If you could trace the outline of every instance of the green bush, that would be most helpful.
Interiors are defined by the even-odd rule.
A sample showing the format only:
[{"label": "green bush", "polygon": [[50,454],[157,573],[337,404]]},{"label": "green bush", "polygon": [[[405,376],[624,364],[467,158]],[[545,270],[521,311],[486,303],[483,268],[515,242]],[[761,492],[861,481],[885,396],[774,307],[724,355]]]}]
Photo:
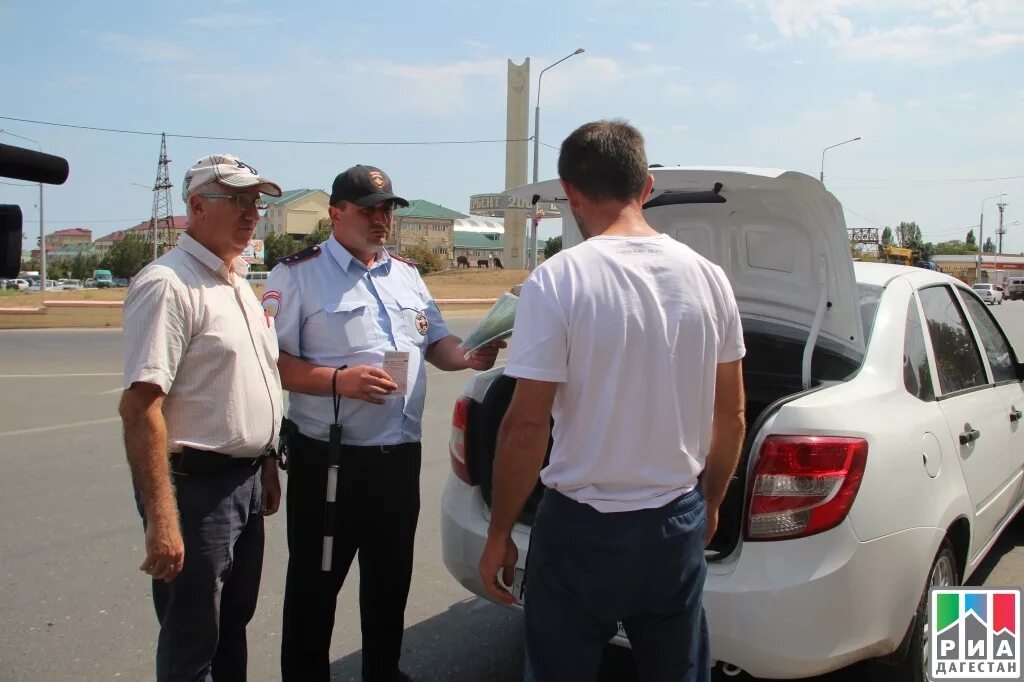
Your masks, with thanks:
[{"label": "green bush", "polygon": [[446,265],[444,259],[440,256],[433,253],[428,247],[422,246],[408,246],[400,252],[401,256],[414,262],[420,274],[425,274],[442,270]]}]

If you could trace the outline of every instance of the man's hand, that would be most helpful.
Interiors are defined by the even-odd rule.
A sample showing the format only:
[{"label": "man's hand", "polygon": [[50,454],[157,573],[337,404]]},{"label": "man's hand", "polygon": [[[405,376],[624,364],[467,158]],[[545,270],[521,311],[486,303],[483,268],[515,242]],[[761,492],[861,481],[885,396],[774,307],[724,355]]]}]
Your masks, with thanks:
[{"label": "man's hand", "polygon": [[489,535],[479,563],[479,572],[486,590],[489,595],[498,601],[507,604],[515,604],[515,599],[508,589],[499,582],[497,576],[500,568],[504,585],[512,586],[514,580],[515,567],[518,559],[518,550],[511,537],[507,536],[503,538]]},{"label": "man's hand", "polygon": [[393,391],[398,389],[398,384],[393,381],[388,373],[381,368],[365,365],[361,365],[348,368],[339,372],[337,376],[337,389],[340,394],[349,398],[363,400],[370,403],[382,405],[386,402],[380,396],[387,396]]},{"label": "man's hand", "polygon": [[470,353],[465,363],[467,368],[479,371],[486,371],[494,366],[499,350],[508,346],[504,341],[495,341],[481,348],[475,350]]},{"label": "man's hand", "polygon": [[183,567],[185,552],[183,540],[177,519],[172,519],[168,521],[159,521],[147,524],[146,533],[146,558],[139,568],[156,580],[162,580],[169,583],[180,573]]},{"label": "man's hand", "polygon": [[281,498],[282,496],[277,464],[276,460],[269,458],[265,458],[262,462],[261,480],[262,486],[261,511],[264,516],[270,516],[277,512],[280,507]]},{"label": "man's hand", "polygon": [[706,512],[707,528],[704,543],[705,548],[709,545],[716,532],[718,526],[719,512],[719,504],[706,504]]}]

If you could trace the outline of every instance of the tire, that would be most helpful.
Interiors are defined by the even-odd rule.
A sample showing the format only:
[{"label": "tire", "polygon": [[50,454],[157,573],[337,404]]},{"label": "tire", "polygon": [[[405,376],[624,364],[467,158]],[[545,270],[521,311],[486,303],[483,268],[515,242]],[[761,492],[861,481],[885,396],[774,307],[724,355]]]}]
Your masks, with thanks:
[{"label": "tire", "polygon": [[878,665],[878,678],[890,682],[931,682],[930,671],[930,626],[928,622],[929,593],[930,587],[954,587],[960,584],[956,557],[949,539],[945,538],[942,543],[928,573],[928,580],[919,603],[905,661],[896,666],[886,665]]}]

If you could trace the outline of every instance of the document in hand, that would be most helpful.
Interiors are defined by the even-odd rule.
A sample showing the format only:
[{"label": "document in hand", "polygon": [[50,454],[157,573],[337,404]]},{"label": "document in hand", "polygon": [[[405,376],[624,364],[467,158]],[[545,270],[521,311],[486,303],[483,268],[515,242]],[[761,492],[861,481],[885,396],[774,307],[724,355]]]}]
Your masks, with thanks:
[{"label": "document in hand", "polygon": [[504,293],[462,342],[459,347],[468,356],[473,351],[494,342],[508,338],[512,333],[514,325],[518,296],[511,293]]}]

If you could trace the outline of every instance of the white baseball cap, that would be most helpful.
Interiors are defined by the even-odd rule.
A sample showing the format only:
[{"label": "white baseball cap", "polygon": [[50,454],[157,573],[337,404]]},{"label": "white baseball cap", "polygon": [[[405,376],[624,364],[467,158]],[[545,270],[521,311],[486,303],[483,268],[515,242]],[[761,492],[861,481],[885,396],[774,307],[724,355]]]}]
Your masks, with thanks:
[{"label": "white baseball cap", "polygon": [[260,175],[256,169],[230,154],[213,154],[199,159],[185,174],[182,189],[182,197],[187,203],[189,196],[210,183],[216,182],[229,187],[244,188],[258,187],[260,192],[277,198],[283,194],[279,185]]}]

